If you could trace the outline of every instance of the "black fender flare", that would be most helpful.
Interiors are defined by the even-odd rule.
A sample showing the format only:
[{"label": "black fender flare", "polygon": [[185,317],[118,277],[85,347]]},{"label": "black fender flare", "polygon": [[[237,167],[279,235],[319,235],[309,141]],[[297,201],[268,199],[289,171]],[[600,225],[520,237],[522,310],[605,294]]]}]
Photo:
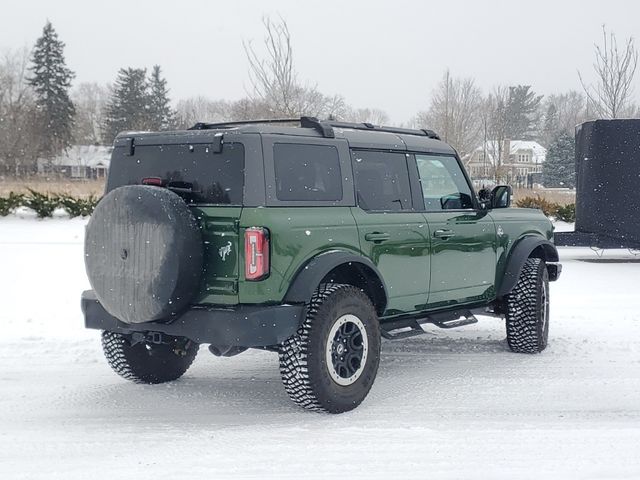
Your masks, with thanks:
[{"label": "black fender flare", "polygon": [[534,250],[541,246],[544,253],[544,260],[547,262],[558,262],[559,258],[557,250],[554,244],[550,241],[538,236],[527,236],[518,241],[512,249],[507,261],[500,287],[497,291],[497,298],[501,298],[508,294],[514,287],[520,275],[520,273],[526,261]]},{"label": "black fender flare", "polygon": [[387,288],[381,273],[371,260],[363,256],[348,252],[339,250],[331,250],[319,254],[313,257],[296,272],[293,280],[284,298],[284,302],[293,304],[298,303],[308,303],[313,294],[324,277],[337,267],[347,264],[360,265],[368,268],[377,276],[383,290],[385,305],[388,298]]}]

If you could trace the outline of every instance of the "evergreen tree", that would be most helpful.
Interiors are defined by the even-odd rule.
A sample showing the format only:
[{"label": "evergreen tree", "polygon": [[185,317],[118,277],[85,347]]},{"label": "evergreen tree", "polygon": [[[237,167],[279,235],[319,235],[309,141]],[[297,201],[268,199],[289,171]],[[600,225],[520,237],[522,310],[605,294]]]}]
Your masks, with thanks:
[{"label": "evergreen tree", "polygon": [[569,134],[565,132],[561,132],[554,138],[549,147],[545,162],[543,165],[543,183],[545,187],[575,187],[575,147],[574,138]]},{"label": "evergreen tree", "polygon": [[104,124],[103,140],[107,143],[112,143],[118,133],[123,131],[140,130],[147,130],[151,128],[150,111],[150,87],[146,77],[146,69],[122,68],[119,72],[106,109]]},{"label": "evergreen tree", "polygon": [[507,127],[507,138],[513,140],[528,140],[533,139],[538,128],[538,123],[540,119],[539,108],[542,97],[535,94],[528,85],[509,86],[509,94],[506,113]]},{"label": "evergreen tree", "polygon": [[74,74],[66,65],[63,52],[65,44],[60,40],[51,23],[47,22],[43,30],[42,36],[37,40],[32,56],[32,65],[29,70],[33,75],[27,80],[35,92],[37,113],[37,133],[39,138],[38,147],[40,154],[48,158],[58,154],[70,146],[72,142],[72,130],[75,112],[75,108],[69,96],[69,91]]},{"label": "evergreen tree", "polygon": [[541,137],[544,146],[548,148],[551,142],[558,134],[560,130],[558,110],[555,104],[549,102],[547,109],[544,120],[544,125]]},{"label": "evergreen tree", "polygon": [[175,127],[175,114],[170,104],[169,93],[166,79],[162,78],[161,73],[161,69],[159,65],[154,65],[152,72],[150,82],[150,128],[153,130],[167,130]]}]

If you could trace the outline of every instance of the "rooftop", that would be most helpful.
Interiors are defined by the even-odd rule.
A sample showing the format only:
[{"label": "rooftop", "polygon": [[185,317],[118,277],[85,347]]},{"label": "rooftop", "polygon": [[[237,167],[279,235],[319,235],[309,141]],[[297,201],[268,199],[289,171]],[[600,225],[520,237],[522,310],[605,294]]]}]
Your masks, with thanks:
[{"label": "rooftop", "polygon": [[52,159],[49,163],[58,166],[83,166],[95,168],[98,167],[109,167],[112,147],[96,145],[74,145],[62,154]]}]

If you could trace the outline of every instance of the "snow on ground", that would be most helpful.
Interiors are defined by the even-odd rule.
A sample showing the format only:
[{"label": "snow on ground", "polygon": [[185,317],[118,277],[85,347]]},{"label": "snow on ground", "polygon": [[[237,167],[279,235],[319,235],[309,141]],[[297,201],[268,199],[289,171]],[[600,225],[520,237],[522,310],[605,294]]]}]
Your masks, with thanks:
[{"label": "snow on ground", "polygon": [[551,346],[537,357],[508,353],[502,322],[488,318],[473,326],[449,331],[427,326],[429,334],[400,342],[384,342],[378,379],[366,401],[355,411],[337,416],[304,412],[290,403],[280,383],[276,355],[255,350],[227,360],[214,357],[203,348],[192,369],[177,383],[155,386],[129,384],[112,373],[101,355],[98,332],[83,330],[79,293],[89,285],[84,274],[82,244],[85,220],[38,220],[13,217],[0,219],[0,479],[205,478],[254,477],[301,478],[640,478],[640,297],[636,291],[640,260],[625,251],[607,251],[601,259],[588,249],[561,249],[564,271],[560,281],[552,285]]}]

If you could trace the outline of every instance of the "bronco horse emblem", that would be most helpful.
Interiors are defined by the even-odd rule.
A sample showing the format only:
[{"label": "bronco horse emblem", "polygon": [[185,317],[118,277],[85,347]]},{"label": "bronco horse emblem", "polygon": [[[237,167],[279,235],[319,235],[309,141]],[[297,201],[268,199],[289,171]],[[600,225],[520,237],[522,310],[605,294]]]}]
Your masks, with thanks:
[{"label": "bronco horse emblem", "polygon": [[224,246],[219,248],[219,254],[222,259],[223,263],[226,259],[226,256],[230,254],[231,252],[232,243],[227,241],[227,245]]}]

